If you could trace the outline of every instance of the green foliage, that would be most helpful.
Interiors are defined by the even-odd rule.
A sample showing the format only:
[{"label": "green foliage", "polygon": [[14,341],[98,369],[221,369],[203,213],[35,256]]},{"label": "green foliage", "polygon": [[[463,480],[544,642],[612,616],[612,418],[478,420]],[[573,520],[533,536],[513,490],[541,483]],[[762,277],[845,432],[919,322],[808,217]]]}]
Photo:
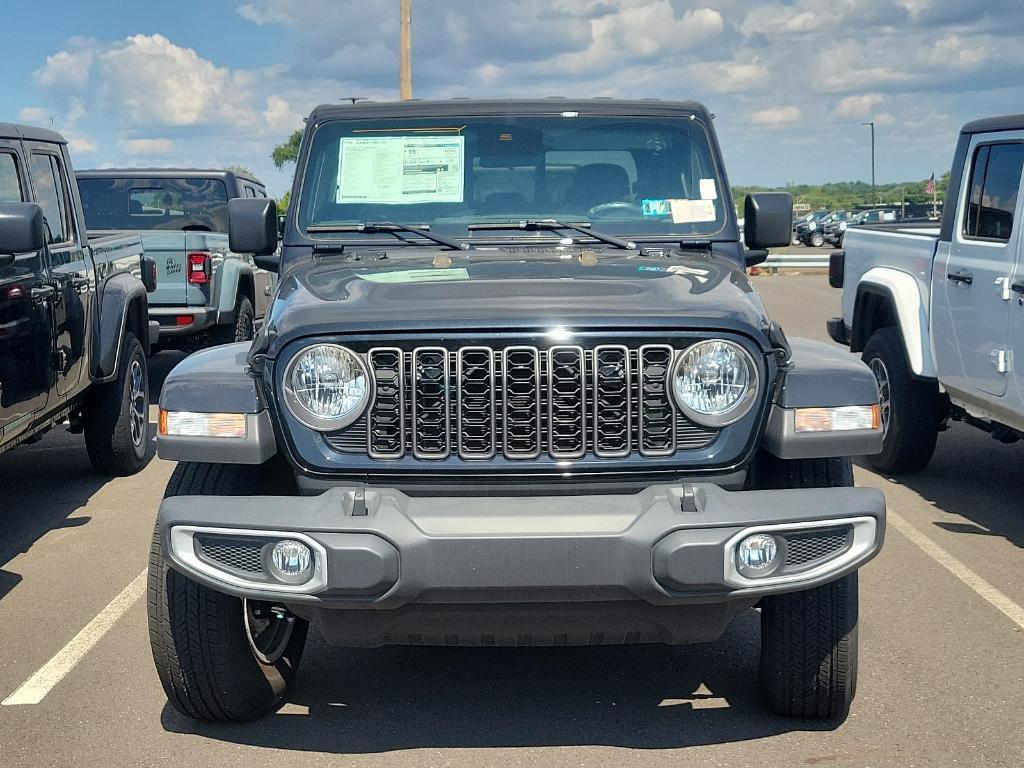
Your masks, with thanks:
[{"label": "green foliage", "polygon": [[283,215],[287,213],[290,202],[290,191],[287,191],[277,202],[277,207],[279,215]]},{"label": "green foliage", "polygon": [[275,165],[280,171],[286,164],[295,162],[297,159],[303,131],[297,130],[291,134],[287,141],[275,147],[272,152],[272,159]]},{"label": "green foliage", "polygon": [[254,172],[249,168],[245,166],[239,165],[231,165],[225,167],[224,170],[227,171],[250,176],[255,177]]},{"label": "green foliage", "polygon": [[[876,185],[876,201],[871,200],[871,184],[862,181],[850,182],[836,182],[819,185],[792,185],[787,187],[733,186],[734,199],[738,207],[742,207],[743,199],[747,193],[770,191],[785,191],[791,193],[796,204],[805,203],[812,210],[824,209],[835,210],[853,208],[859,205],[869,205],[873,204],[897,206],[905,199],[907,203],[930,203],[933,197],[924,191],[928,180],[924,180]],[[937,194],[938,201],[944,200],[949,181],[949,172],[936,178]]]}]

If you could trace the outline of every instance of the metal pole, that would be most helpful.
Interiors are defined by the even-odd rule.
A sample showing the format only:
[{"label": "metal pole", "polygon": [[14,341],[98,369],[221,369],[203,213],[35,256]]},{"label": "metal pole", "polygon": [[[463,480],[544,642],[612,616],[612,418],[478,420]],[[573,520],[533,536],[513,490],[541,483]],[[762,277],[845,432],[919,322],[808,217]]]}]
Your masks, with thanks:
[{"label": "metal pole", "polygon": [[401,52],[400,75],[400,95],[402,100],[408,100],[412,98],[411,42],[411,32],[412,0],[400,0],[400,42]]},{"label": "metal pole", "polygon": [[862,127],[864,125],[870,126],[871,136],[871,180],[872,194],[871,205],[876,205],[877,203],[875,172],[875,125],[874,121],[861,123]]}]

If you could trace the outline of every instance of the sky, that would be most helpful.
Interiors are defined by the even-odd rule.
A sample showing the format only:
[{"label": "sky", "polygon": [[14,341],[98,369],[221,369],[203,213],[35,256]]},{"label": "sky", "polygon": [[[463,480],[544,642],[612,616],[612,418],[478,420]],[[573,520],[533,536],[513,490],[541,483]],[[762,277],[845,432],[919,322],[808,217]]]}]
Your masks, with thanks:
[{"label": "sky", "polygon": [[[772,185],[870,179],[870,135],[861,122],[875,121],[878,183],[921,179],[947,171],[959,125],[976,117],[1024,111],[1024,9],[1020,0],[793,0],[543,0],[413,0],[413,79],[416,98],[551,96],[598,96],[700,100],[713,112],[731,183]],[[291,185],[291,170],[276,171],[269,155],[316,105],[354,96],[383,100],[398,98],[398,0],[176,0],[166,3],[129,3],[89,0],[40,0],[8,4],[3,13],[0,120],[52,126],[69,138],[75,166],[248,166],[280,197]]]}]

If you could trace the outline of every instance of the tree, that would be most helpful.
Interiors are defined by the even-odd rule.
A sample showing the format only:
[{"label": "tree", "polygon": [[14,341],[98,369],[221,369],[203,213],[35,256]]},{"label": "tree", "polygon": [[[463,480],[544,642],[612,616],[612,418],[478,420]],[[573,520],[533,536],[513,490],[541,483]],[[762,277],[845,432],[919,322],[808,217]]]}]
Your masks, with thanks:
[{"label": "tree", "polygon": [[238,174],[242,174],[250,176],[255,176],[254,172],[249,168],[245,166],[239,165],[230,165],[225,167],[225,171],[233,172]]},{"label": "tree", "polygon": [[282,215],[287,213],[290,202],[290,191],[288,191],[277,201],[278,213]]},{"label": "tree", "polygon": [[272,152],[272,159],[276,167],[280,170],[287,164],[297,161],[303,130],[295,130],[291,135],[286,142],[276,146]]}]

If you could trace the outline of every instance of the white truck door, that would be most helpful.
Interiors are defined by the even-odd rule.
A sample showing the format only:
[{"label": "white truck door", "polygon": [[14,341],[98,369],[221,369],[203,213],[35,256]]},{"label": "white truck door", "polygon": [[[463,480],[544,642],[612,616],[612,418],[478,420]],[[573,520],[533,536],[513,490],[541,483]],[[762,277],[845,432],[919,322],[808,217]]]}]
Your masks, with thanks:
[{"label": "white truck door", "polygon": [[1020,234],[1021,201],[1019,192],[1024,161],[1024,132],[1004,132],[996,134],[983,134],[973,138],[956,213],[957,218],[947,261],[935,270],[934,296],[944,298],[933,304],[933,333],[941,380],[946,373],[951,386],[956,387],[960,377],[951,364],[954,354],[960,358],[966,388],[1001,398],[1006,392],[1010,364],[1009,333],[1011,285]]}]

